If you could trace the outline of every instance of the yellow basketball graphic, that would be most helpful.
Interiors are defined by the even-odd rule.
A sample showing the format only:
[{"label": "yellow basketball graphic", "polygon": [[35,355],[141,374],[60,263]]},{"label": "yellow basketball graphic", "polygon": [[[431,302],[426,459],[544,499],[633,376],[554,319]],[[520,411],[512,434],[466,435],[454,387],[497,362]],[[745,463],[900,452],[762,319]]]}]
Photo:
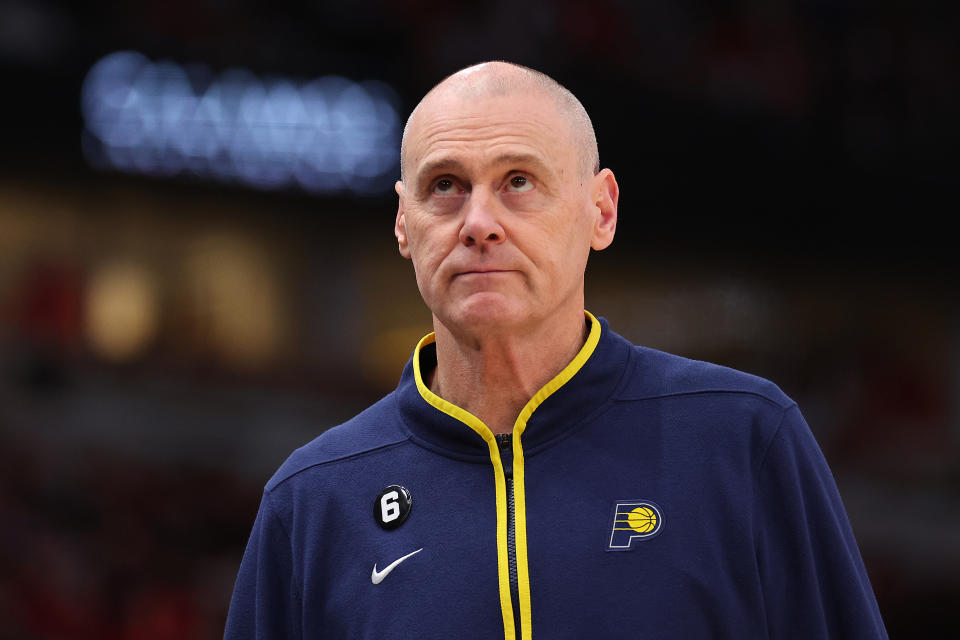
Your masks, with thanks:
[{"label": "yellow basketball graphic", "polygon": [[657,525],[657,515],[655,511],[647,506],[638,506],[627,514],[628,518],[627,524],[638,533],[648,533],[654,530]]}]

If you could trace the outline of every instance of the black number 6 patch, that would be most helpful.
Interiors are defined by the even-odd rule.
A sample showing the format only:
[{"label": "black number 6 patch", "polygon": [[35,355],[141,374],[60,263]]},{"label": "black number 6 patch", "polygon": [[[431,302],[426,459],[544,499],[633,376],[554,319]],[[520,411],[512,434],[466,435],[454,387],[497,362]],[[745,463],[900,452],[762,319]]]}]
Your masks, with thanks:
[{"label": "black number 6 patch", "polygon": [[410,493],[405,487],[398,485],[390,485],[382,490],[378,495],[374,504],[374,515],[378,524],[386,530],[391,530],[400,526],[408,518],[412,504],[412,498]]}]

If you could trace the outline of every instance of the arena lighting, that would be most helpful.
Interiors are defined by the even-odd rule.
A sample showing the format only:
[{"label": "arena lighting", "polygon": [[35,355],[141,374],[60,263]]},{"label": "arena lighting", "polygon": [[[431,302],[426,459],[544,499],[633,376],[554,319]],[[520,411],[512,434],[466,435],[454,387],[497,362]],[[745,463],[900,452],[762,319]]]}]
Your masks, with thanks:
[{"label": "arena lighting", "polygon": [[349,192],[370,195],[389,190],[398,172],[400,125],[396,95],[390,87],[378,81],[355,82],[339,76],[327,76],[302,83],[279,77],[259,78],[245,69],[232,68],[216,76],[201,64],[181,66],[171,61],[153,62],[134,50],[110,53],[91,66],[82,86],[81,105],[85,125],[83,151],[92,166],[156,176],[195,175],[269,190],[297,185],[313,193]]},{"label": "arena lighting", "polygon": [[160,303],[158,283],[153,273],[143,265],[128,261],[115,261],[102,265],[91,274],[85,293],[84,329],[91,346],[96,353],[108,360],[119,362],[133,360],[148,348],[158,332],[160,317]]}]

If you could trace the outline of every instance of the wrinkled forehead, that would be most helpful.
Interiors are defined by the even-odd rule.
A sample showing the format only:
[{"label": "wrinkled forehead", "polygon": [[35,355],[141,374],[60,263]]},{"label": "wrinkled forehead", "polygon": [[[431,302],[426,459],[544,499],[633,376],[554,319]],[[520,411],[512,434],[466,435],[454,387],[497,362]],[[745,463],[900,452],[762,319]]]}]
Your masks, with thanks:
[{"label": "wrinkled forehead", "polygon": [[569,122],[563,116],[553,99],[541,92],[530,91],[505,95],[475,95],[447,92],[429,96],[418,107],[412,116],[406,132],[403,161],[407,172],[414,176],[419,165],[437,154],[459,151],[465,153],[477,154],[486,151],[506,151],[512,146],[540,151],[547,159],[557,162],[569,161],[573,148],[573,135]]}]

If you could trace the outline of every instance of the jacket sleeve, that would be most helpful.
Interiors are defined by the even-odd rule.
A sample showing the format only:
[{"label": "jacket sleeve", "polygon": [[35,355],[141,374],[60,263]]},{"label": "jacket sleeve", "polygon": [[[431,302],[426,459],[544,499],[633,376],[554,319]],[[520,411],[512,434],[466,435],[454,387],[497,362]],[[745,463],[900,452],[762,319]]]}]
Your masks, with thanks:
[{"label": "jacket sleeve", "polygon": [[301,637],[301,596],[293,560],[290,537],[281,520],[272,507],[270,493],[265,491],[240,567],[230,604],[224,636],[224,640],[283,640]]},{"label": "jacket sleeve", "polygon": [[836,485],[822,453],[795,404],[785,411],[779,428],[771,440],[758,472],[755,521],[758,568],[760,572],[769,634],[770,638],[826,638],[867,639],[888,638],[877,603]]}]

